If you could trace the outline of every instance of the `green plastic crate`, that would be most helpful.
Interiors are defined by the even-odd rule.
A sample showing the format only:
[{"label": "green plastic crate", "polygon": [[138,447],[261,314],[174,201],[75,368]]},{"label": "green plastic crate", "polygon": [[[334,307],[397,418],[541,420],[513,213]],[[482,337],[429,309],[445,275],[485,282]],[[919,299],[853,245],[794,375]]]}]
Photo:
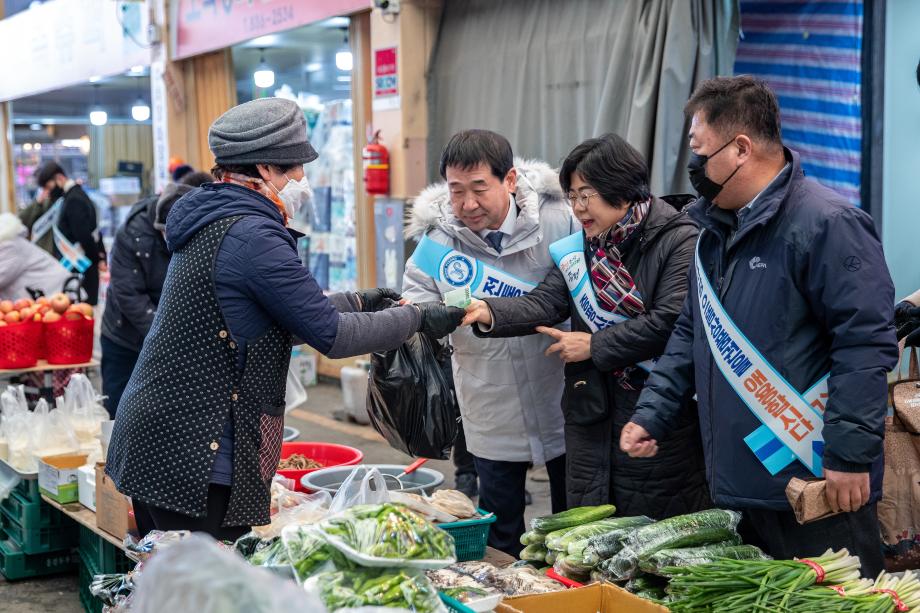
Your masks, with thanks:
[{"label": "green plastic crate", "polygon": [[[485,555],[490,527],[497,519],[494,514],[489,517],[464,520],[443,524],[438,524],[438,527],[447,532],[454,538],[456,553],[458,561],[469,561],[482,559]],[[477,508],[479,515],[486,515],[487,512]]]},{"label": "green plastic crate", "polygon": [[13,493],[17,493],[29,502],[41,502],[41,497],[37,478],[33,479],[22,479],[16,487],[14,488]]},{"label": "green plastic crate", "polygon": [[102,574],[125,573],[132,569],[135,563],[125,556],[121,550],[91,530],[81,525],[79,527],[78,548],[80,556],[88,563],[94,574]]},{"label": "green plastic crate", "polygon": [[63,513],[44,501],[39,497],[37,501],[30,499],[15,490],[4,500],[0,502],[0,510],[14,521],[23,526],[34,528],[60,525],[64,523],[65,517]]},{"label": "green plastic crate", "polygon": [[16,580],[68,572],[72,570],[75,562],[72,550],[65,550],[32,555],[24,553],[12,540],[0,540],[0,571],[7,580]]},{"label": "green plastic crate", "polygon": [[79,598],[85,613],[102,613],[103,608],[103,604],[101,600],[93,596],[90,592],[90,584],[93,578],[96,573],[82,556],[79,556],[79,575],[78,579],[79,583]]},{"label": "green plastic crate", "polygon": [[25,526],[14,520],[8,513],[6,509],[0,509],[0,525],[7,537],[18,545],[21,550],[27,554],[37,554],[69,549],[75,546],[77,542],[77,524],[68,518],[58,525],[30,527]]}]

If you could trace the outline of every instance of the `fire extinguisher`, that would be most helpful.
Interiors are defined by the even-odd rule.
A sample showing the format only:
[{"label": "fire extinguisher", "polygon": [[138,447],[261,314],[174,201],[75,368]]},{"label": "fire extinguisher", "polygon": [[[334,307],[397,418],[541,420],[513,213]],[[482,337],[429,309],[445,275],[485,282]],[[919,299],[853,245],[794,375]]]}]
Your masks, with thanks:
[{"label": "fire extinguisher", "polygon": [[385,195],[389,193],[389,154],[387,148],[380,143],[380,133],[378,129],[374,134],[369,144],[363,150],[362,154],[363,160],[365,189],[368,194]]}]

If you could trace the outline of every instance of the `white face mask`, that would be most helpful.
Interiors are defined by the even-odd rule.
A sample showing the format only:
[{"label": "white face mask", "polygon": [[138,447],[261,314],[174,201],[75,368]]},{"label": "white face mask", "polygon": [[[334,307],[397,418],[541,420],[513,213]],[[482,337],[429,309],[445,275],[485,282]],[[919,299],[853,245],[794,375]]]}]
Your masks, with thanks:
[{"label": "white face mask", "polygon": [[312,199],[312,191],[306,176],[299,181],[295,181],[285,175],[289,182],[277,193],[284,206],[289,218],[294,218],[299,210]]}]

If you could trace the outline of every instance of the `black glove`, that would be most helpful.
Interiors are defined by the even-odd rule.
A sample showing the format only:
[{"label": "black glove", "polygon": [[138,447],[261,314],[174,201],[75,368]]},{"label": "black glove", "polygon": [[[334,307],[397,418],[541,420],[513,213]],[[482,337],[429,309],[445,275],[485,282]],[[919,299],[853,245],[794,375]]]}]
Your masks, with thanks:
[{"label": "black glove", "polygon": [[355,292],[360,304],[361,312],[374,312],[386,309],[397,305],[402,298],[399,293],[390,288],[374,288],[376,289],[360,290]]},{"label": "black glove", "polygon": [[459,327],[465,315],[465,310],[455,307],[450,307],[434,302],[414,304],[419,309],[421,320],[419,331],[435,339],[439,339],[451,333]]},{"label": "black glove", "polygon": [[[910,335],[920,327],[920,307],[916,307],[911,303],[906,301],[902,301],[895,306],[895,316],[894,320],[897,332],[897,337],[899,340]],[[916,346],[917,339],[915,337],[912,342],[908,341],[908,346]]]}]

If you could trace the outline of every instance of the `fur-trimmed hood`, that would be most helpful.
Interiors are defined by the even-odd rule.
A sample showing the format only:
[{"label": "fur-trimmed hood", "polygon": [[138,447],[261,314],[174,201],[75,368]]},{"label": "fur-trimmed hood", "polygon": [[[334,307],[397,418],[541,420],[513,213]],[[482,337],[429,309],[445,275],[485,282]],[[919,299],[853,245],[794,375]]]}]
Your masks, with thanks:
[{"label": "fur-trimmed hood", "polygon": [[20,236],[24,236],[26,228],[17,216],[11,213],[2,213],[0,216],[0,242],[11,240]]},{"label": "fur-trimmed hood", "polygon": [[[518,172],[517,188],[515,199],[521,210],[521,215],[526,215],[536,222],[539,218],[539,210],[546,202],[558,202],[564,198],[556,170],[543,161],[516,158],[514,165]],[[447,183],[442,181],[425,188],[413,201],[411,211],[407,217],[405,231],[405,237],[417,240],[434,227],[453,235],[453,227],[460,225],[451,208]]]}]

